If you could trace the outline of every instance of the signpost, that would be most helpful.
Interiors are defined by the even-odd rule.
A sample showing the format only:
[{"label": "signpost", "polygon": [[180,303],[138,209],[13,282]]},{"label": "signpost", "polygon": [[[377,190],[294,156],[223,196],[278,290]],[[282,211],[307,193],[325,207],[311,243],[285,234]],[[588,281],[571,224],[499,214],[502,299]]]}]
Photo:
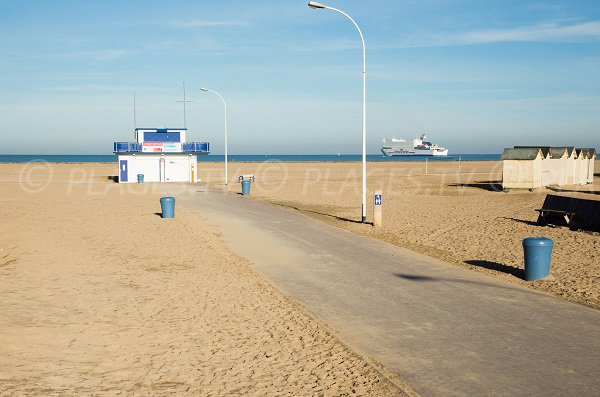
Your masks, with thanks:
[{"label": "signpost", "polygon": [[382,222],[382,191],[377,189],[374,193],[374,216],[373,225],[377,227],[381,226]]}]

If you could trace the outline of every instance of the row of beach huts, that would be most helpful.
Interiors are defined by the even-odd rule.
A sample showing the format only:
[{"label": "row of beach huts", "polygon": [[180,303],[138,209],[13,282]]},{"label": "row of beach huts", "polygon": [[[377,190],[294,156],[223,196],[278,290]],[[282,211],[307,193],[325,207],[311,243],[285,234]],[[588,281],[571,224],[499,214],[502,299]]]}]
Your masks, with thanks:
[{"label": "row of beach huts", "polygon": [[503,189],[533,189],[550,186],[584,185],[593,183],[595,161],[597,154],[595,148],[555,147],[544,147],[516,146],[512,148],[505,148],[501,158],[503,162],[503,172],[502,185]]}]

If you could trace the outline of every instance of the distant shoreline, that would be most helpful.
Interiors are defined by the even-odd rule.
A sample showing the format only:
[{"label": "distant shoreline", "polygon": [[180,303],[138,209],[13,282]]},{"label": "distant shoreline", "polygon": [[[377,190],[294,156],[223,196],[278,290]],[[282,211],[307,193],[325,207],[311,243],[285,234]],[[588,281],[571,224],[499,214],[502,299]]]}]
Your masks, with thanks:
[{"label": "distant shoreline", "polygon": [[[228,155],[228,162],[239,163],[281,162],[292,163],[296,162],[309,163],[316,163],[329,162],[333,163],[344,162],[359,162],[363,159],[361,155]],[[56,155],[38,154],[16,155],[4,155],[0,154],[0,163],[23,163],[36,162],[59,163],[112,163],[117,161],[117,155]],[[406,162],[445,161],[496,161],[500,160],[500,154],[459,154],[442,157],[424,156],[411,156],[385,157],[379,154],[371,154],[367,156],[367,162]],[[206,156],[198,156],[198,162],[203,163],[219,163],[224,162],[224,155],[208,155]]]}]

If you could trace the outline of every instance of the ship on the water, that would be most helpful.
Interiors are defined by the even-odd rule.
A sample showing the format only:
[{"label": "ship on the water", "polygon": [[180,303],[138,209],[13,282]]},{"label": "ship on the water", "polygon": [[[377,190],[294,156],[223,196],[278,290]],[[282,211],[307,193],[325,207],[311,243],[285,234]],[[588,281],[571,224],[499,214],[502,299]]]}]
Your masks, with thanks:
[{"label": "ship on the water", "polygon": [[385,157],[393,156],[448,156],[448,149],[432,143],[426,140],[427,138],[425,134],[422,135],[410,141],[403,139],[398,139],[394,138],[390,139],[383,139],[383,147],[380,149]]}]

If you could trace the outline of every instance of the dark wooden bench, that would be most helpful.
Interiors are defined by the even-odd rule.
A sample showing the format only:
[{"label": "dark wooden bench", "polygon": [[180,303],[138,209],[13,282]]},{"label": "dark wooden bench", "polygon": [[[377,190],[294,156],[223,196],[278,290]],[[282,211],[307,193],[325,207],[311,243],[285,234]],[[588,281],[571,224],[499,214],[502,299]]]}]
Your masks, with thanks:
[{"label": "dark wooden bench", "polygon": [[553,195],[547,195],[541,208],[534,210],[540,213],[537,222],[541,225],[546,225],[550,224],[567,226],[572,229],[582,229],[594,231],[600,231],[600,200],[592,200]]},{"label": "dark wooden bench", "polygon": [[567,211],[550,209],[544,208],[539,209],[534,210],[539,212],[538,223],[543,226],[548,224],[548,221],[554,219],[561,216],[564,220],[566,225],[568,226],[576,213]]}]

